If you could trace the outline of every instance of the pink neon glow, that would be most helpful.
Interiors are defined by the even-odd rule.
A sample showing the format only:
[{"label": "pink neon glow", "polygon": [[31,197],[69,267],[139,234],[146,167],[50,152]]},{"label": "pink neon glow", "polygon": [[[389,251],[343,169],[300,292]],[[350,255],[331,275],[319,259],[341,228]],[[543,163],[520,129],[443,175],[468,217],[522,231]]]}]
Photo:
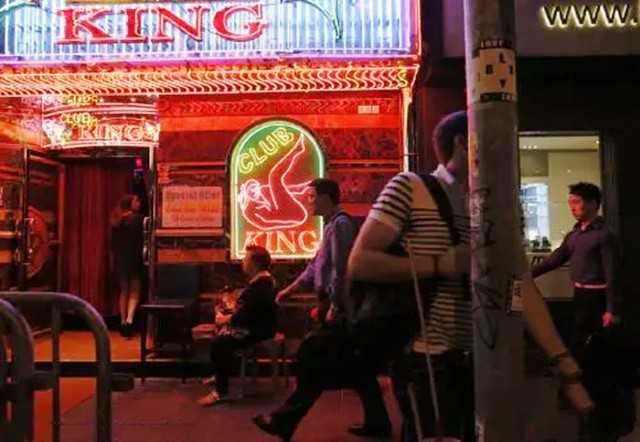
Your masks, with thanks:
[{"label": "pink neon glow", "polygon": [[238,195],[238,201],[244,220],[258,229],[269,230],[295,228],[306,223],[309,217],[309,213],[303,204],[299,201],[298,197],[307,193],[309,182],[292,184],[286,183],[288,174],[295,168],[306,149],[306,145],[304,141],[304,134],[300,136],[294,147],[273,166],[268,175],[268,185],[264,185],[255,179],[250,179],[242,185]]}]

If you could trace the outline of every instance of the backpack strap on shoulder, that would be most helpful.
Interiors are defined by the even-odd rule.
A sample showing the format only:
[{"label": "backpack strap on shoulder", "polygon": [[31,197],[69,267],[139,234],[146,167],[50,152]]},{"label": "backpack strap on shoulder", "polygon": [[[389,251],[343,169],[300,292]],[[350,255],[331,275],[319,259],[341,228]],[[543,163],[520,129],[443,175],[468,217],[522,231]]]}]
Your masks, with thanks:
[{"label": "backpack strap on shoulder", "polygon": [[344,217],[348,219],[350,221],[354,228],[356,235],[357,235],[361,226],[357,219],[354,216],[347,212],[343,210],[339,211],[334,217],[335,220],[339,217]]},{"label": "backpack strap on shoulder", "polygon": [[425,186],[433,198],[437,206],[440,217],[444,220],[448,227],[451,239],[453,244],[456,245],[460,244],[461,240],[460,233],[455,223],[455,218],[452,205],[448,197],[437,178],[429,174],[421,174],[420,176]]}]

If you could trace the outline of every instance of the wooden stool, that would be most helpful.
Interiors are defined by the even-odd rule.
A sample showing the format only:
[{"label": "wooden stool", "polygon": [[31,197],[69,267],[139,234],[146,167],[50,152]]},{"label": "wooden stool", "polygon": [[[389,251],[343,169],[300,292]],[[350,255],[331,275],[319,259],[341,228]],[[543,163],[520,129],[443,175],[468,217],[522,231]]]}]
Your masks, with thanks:
[{"label": "wooden stool", "polygon": [[241,350],[236,351],[234,354],[241,358],[240,372],[241,384],[241,391],[240,398],[244,397],[246,393],[246,383],[247,367],[250,363],[254,365],[254,380],[256,379],[259,366],[258,363],[258,357],[260,353],[265,353],[270,362],[273,393],[277,392],[279,372],[279,364],[282,358],[284,337],[278,333],[274,338],[260,341],[251,346]]}]

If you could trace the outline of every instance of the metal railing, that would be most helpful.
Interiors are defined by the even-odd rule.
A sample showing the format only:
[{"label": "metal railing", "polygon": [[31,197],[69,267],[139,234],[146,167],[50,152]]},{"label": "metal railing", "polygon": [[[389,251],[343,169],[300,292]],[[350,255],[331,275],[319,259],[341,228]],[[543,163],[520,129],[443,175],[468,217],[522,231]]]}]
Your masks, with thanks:
[{"label": "metal railing", "polygon": [[[9,303],[0,299],[0,326],[3,330],[2,337],[8,334],[11,348],[12,367],[9,371],[8,354],[5,345],[5,340],[0,341],[0,439],[14,442],[33,441],[33,383],[35,375],[33,347],[31,339],[31,331],[23,316]],[[8,400],[14,404],[11,409],[11,419],[8,421],[7,405]]]},{"label": "metal railing", "polygon": [[[17,306],[32,304],[46,304],[51,306],[52,321],[51,327],[52,347],[52,369],[50,375],[50,383],[53,390],[52,399],[52,442],[60,442],[60,334],[62,326],[62,313],[71,313],[83,319],[92,332],[95,342],[97,374],[96,387],[96,428],[95,441],[100,442],[112,442],[112,422],[111,391],[127,391],[133,388],[133,377],[128,375],[118,375],[114,377],[112,373],[110,340],[107,328],[100,314],[87,302],[75,296],[65,293],[43,292],[0,292],[0,300],[4,299]],[[29,349],[31,368],[27,367],[27,362],[22,362],[13,369],[17,373],[24,369],[29,373],[21,376],[29,376],[31,380],[39,378],[33,368],[33,348],[29,332]],[[33,413],[33,387],[30,394],[31,399],[28,405],[31,409],[31,417]],[[24,424],[29,426],[29,435],[33,434],[33,420]],[[19,357],[14,350],[14,358]],[[14,365],[20,361],[14,359]]]}]

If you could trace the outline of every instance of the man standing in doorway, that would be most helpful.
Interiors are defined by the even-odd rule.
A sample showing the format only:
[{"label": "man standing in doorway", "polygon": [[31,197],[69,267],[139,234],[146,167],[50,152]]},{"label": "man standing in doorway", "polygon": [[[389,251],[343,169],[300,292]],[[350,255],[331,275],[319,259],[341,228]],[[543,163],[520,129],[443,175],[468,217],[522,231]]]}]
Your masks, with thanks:
[{"label": "man standing in doorway", "polygon": [[577,222],[573,228],[565,237],[560,247],[553,252],[549,257],[532,269],[532,274],[534,278],[553,270],[566,263],[570,263],[571,279],[574,285],[575,316],[572,333],[573,351],[579,362],[582,360],[585,343],[590,335],[599,329],[611,325],[616,318],[620,302],[618,282],[619,250],[617,238],[607,227],[603,218],[598,213],[601,203],[601,193],[597,185],[581,182],[569,186],[568,206]]}]

